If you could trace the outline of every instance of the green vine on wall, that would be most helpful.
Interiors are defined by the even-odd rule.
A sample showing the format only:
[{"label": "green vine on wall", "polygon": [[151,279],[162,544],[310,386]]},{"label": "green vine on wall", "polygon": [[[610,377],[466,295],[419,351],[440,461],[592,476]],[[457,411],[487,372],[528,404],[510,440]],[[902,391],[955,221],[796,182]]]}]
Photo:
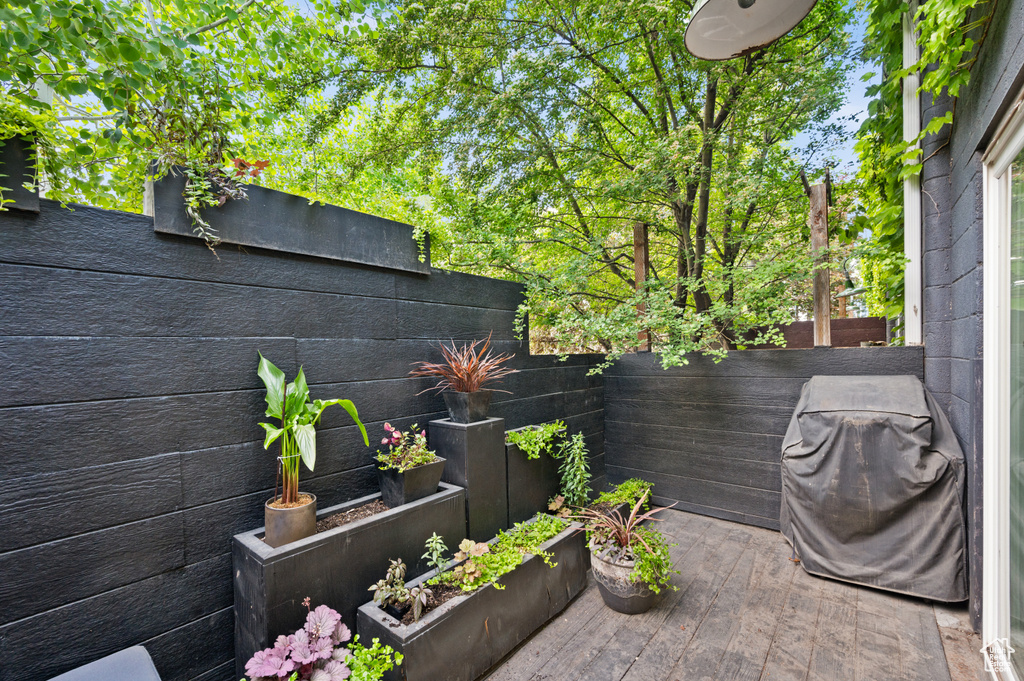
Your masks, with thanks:
[{"label": "green vine on wall", "polygon": [[911,7],[900,0],[874,0],[867,5],[869,11],[865,35],[865,57],[881,67],[881,82],[868,88],[868,96],[874,98],[859,132],[856,149],[861,161],[859,174],[862,214],[851,223],[848,239],[870,229],[870,237],[858,244],[856,251],[861,260],[869,313],[894,318],[903,313],[904,279],[903,181],[907,177],[920,174],[923,161],[920,143],[926,136],[938,133],[953,121],[953,111],[931,119],[915,140],[903,140],[902,88],[904,79],[911,74],[922,74],[919,94],[936,97],[945,91],[954,99],[968,82],[977,42],[970,36],[990,19],[991,11],[975,21],[970,19],[987,0],[927,0],[915,13],[921,58],[909,68],[903,68],[902,57],[903,46],[902,17]]}]

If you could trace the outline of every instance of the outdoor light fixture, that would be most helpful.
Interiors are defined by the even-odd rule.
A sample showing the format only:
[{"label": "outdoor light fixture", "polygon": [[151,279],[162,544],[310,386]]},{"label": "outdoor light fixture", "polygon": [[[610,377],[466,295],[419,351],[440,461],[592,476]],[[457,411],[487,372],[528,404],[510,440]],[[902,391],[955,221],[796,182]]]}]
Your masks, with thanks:
[{"label": "outdoor light fixture", "polygon": [[864,293],[868,290],[864,287],[856,287],[852,280],[846,265],[845,260],[842,267],[845,277],[844,290],[836,295],[839,298],[845,298]]},{"label": "outdoor light fixture", "polygon": [[690,53],[701,59],[719,61],[745,55],[772,43],[794,28],[814,7],[816,0],[700,0],[696,5],[685,33],[685,46]]}]

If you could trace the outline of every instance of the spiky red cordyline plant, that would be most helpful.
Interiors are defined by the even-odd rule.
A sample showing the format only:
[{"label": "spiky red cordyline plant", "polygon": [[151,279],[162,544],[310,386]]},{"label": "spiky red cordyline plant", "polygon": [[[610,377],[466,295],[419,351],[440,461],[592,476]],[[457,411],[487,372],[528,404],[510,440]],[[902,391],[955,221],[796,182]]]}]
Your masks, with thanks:
[{"label": "spiky red cordyline plant", "polygon": [[[485,338],[457,347],[453,340],[450,347],[440,342],[440,348],[444,361],[440,363],[421,361],[413,364],[417,367],[408,374],[415,377],[436,377],[440,378],[436,386],[423,390],[420,394],[434,390],[440,392],[446,390],[457,392],[477,392],[486,384],[497,381],[519,371],[500,366],[514,356],[506,353],[495,356],[490,351],[491,333]],[[482,343],[478,351],[476,347]]]},{"label": "spiky red cordyline plant", "polygon": [[635,542],[639,542],[649,551],[654,551],[636,530],[645,520],[662,521],[653,515],[676,505],[652,509],[642,514],[638,513],[650,494],[649,489],[632,509],[628,517],[624,518],[617,509],[607,513],[587,508],[580,511],[575,517],[584,523],[594,539],[595,544],[604,546],[613,545],[620,556],[626,552],[633,553],[632,547]]}]

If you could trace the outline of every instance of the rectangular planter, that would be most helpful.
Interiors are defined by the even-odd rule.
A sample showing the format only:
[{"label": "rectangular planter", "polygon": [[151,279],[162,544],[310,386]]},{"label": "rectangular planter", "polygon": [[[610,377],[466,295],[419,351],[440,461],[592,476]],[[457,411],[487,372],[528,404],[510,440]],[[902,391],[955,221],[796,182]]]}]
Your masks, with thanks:
[{"label": "rectangular planter", "polygon": [[[586,548],[584,533],[576,531],[578,525],[574,525],[542,545],[541,549],[552,554],[553,568],[548,567],[542,559],[529,554],[520,566],[497,581],[506,588],[499,590],[489,585],[467,595],[460,595],[427,614],[416,624],[402,625],[385,613],[372,601],[358,608],[357,630],[362,640],[377,638],[405,656],[403,664],[385,675],[385,681],[474,681],[534,632],[556,615],[586,586],[589,553]],[[433,576],[433,572],[410,582],[409,586],[423,582]]]},{"label": "rectangular planter", "polygon": [[442,480],[466,489],[467,536],[476,541],[486,541],[508,526],[507,493],[507,475],[505,459],[504,420],[500,418],[490,418],[476,423],[460,424],[445,418],[428,423],[428,439],[430,447],[438,456],[447,459]]},{"label": "rectangular planter", "polygon": [[546,511],[549,499],[557,495],[560,488],[559,462],[547,452],[542,452],[538,458],[531,460],[516,444],[506,443],[508,526],[527,520],[537,513]]},{"label": "rectangular planter", "polygon": [[[424,261],[420,261],[419,248],[413,236],[413,227],[399,222],[331,205],[312,204],[305,198],[248,184],[245,188],[248,198],[244,200],[229,200],[221,207],[204,209],[202,214],[225,244],[234,244],[307,255],[423,274],[430,274],[429,236],[425,236]],[[154,215],[154,230],[158,232],[196,238],[191,221],[185,212],[182,195],[186,178],[177,170],[155,182],[147,180],[146,191],[149,214]]]},{"label": "rectangular planter", "polygon": [[[425,541],[435,532],[442,536],[449,547],[455,547],[466,535],[464,490],[441,482],[437,493],[416,501],[273,549],[262,541],[263,528],[236,535],[233,540],[233,553],[236,679],[244,675],[244,665],[256,651],[269,647],[278,635],[292,633],[304,623],[307,610],[300,602],[308,595],[313,606],[325,604],[337,610],[350,628],[354,628],[357,608],[367,600],[370,586],[383,576],[391,559],[402,558],[408,567],[407,575],[422,575],[428,568],[422,557]],[[361,506],[380,497],[379,493],[325,509],[318,513],[318,519]]]}]

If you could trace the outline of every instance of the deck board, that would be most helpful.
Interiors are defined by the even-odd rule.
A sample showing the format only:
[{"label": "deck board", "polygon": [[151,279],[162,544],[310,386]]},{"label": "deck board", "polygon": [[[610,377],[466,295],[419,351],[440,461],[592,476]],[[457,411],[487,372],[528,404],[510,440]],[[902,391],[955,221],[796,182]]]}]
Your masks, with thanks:
[{"label": "deck board", "polygon": [[949,628],[940,631],[933,606],[925,601],[808,575],[790,557],[790,548],[778,532],[673,510],[663,513],[665,520],[657,526],[675,543],[670,552],[678,572],[672,582],[679,590],[669,592],[651,612],[630,617],[605,608],[592,577],[586,590],[562,613],[512,653],[485,678],[492,681],[848,681],[977,681],[977,677],[950,670],[945,657],[954,653],[965,659],[974,643],[963,634],[954,642]]}]

